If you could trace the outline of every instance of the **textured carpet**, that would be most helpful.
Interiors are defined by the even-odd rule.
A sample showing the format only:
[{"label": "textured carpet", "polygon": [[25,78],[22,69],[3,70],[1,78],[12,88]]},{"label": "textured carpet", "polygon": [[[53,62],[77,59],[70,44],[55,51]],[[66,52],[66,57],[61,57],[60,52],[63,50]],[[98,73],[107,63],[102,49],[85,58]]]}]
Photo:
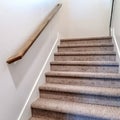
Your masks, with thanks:
[{"label": "textured carpet", "polygon": [[114,46],[112,42],[112,37],[98,37],[100,38],[95,38],[73,39],[64,39],[60,40],[60,44],[58,47],[58,52],[54,54],[54,61],[51,61],[50,66],[51,70],[45,73],[46,80],[46,84],[39,86],[40,96],[37,100],[32,103],[31,107],[32,115],[30,120],[120,120],[120,82],[119,65],[116,61],[116,54],[114,51]]}]

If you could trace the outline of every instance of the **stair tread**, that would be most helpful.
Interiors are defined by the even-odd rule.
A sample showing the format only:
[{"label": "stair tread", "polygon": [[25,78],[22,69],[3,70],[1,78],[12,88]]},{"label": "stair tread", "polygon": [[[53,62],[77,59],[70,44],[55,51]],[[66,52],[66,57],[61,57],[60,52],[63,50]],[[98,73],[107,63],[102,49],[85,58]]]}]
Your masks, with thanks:
[{"label": "stair tread", "polygon": [[33,117],[29,120],[57,120],[55,118],[51,118],[42,116],[38,118],[34,117]]},{"label": "stair tread", "polygon": [[58,52],[54,54],[57,55],[64,55],[62,56],[67,55],[116,55],[116,52],[112,51],[84,51],[80,52]]},{"label": "stair tread", "polygon": [[49,64],[54,65],[104,65],[115,66],[119,66],[119,64],[115,61],[54,61]]},{"label": "stair tread", "polygon": [[95,37],[83,38],[73,38],[61,39],[61,41],[73,41],[74,39],[74,41],[87,40],[103,40],[107,39],[105,40],[112,39],[112,37],[110,36],[106,36],[104,37]]},{"label": "stair tread", "polygon": [[59,112],[72,114],[81,115],[85,115],[91,117],[97,117],[105,119],[119,119],[120,117],[120,107],[113,107],[107,106],[97,105],[87,104],[79,103],[62,101],[58,100],[48,99],[39,98],[39,99],[35,101],[32,105],[32,108],[40,109],[45,110],[47,110]]},{"label": "stair tread", "polygon": [[29,119],[32,120],[46,120],[44,119],[39,118],[33,117]]},{"label": "stair tread", "polygon": [[61,92],[65,92],[79,94],[85,94],[96,95],[100,96],[98,95],[107,96],[116,97],[120,97],[120,89],[118,88],[114,88],[100,87],[83,86],[66,85],[56,84],[47,84],[49,83],[42,85],[40,88],[40,90],[52,91]]},{"label": "stair tread", "polygon": [[56,120],[56,118],[53,118],[41,116],[42,117],[36,118],[37,117],[33,117],[29,120]]},{"label": "stair tread", "polygon": [[111,43],[100,43],[90,44],[86,43],[88,44],[84,44],[70,45],[71,44],[65,45],[58,45],[58,48],[65,48],[78,47],[104,47],[113,46],[111,47],[115,46]]},{"label": "stair tread", "polygon": [[120,80],[120,74],[116,73],[100,73],[86,72],[71,72],[57,71],[49,71],[51,72],[47,72],[46,75],[47,76],[55,76],[70,77],[76,77],[74,78],[79,77],[87,77],[92,78],[90,77],[95,78],[104,78],[111,79],[109,78],[113,79],[117,79]]}]

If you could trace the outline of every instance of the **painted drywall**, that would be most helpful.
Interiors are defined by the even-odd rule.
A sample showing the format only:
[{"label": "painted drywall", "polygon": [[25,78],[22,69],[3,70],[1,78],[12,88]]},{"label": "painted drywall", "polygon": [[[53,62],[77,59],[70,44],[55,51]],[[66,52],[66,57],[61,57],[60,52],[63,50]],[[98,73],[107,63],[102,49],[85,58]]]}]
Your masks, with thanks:
[{"label": "painted drywall", "polygon": [[[18,117],[24,105],[33,86],[44,63],[57,37],[57,27],[55,23],[56,22],[51,22],[50,24],[44,31],[38,39],[33,46],[28,52],[23,59],[16,63],[10,65],[6,64],[6,62],[7,58],[15,52],[27,39],[31,35],[38,25],[44,18],[51,9],[56,5],[57,1],[57,0],[16,0],[8,1],[10,0],[5,0],[0,2],[0,120],[17,120]],[[45,82],[41,80],[41,83]]]},{"label": "painted drywall", "polygon": [[[27,120],[32,116],[31,113],[31,104],[40,96],[40,92],[39,92],[38,88],[45,83],[45,78],[46,80],[45,75],[45,73],[49,71],[50,71],[50,62],[53,61],[54,61],[54,53],[57,52],[57,47],[60,43],[60,36],[58,32],[57,37],[50,51],[49,52],[49,53],[42,67],[41,68],[41,69],[36,80],[35,84],[34,84],[32,89],[24,106],[18,118],[18,120]],[[51,21],[54,22],[57,20],[55,19],[53,20]],[[54,26],[48,25],[51,26],[51,27],[50,26],[50,30],[51,28],[52,27]],[[58,21],[58,16],[56,17],[57,19]],[[54,23],[53,25],[55,25]]]},{"label": "painted drywall", "polygon": [[[60,32],[60,35],[65,38],[76,37],[102,36],[108,35],[108,26],[109,20],[108,22],[109,14],[109,0],[93,0],[91,3],[91,0],[61,0],[63,7],[60,11],[59,15],[54,18],[41,35],[32,47],[28,52],[23,59],[16,63],[10,65],[6,64],[7,58],[13,54],[29,37],[34,31],[39,24],[44,18],[50,10],[54,7],[58,0],[16,0],[8,1],[10,0],[5,0],[0,2],[0,63],[0,120],[17,120],[20,114],[21,120],[27,119],[30,115],[30,110],[29,107],[31,103],[39,94],[36,86],[34,92],[35,94],[35,98],[33,93],[31,98],[26,107],[25,110],[29,110],[26,114],[21,112],[25,106],[27,99],[30,94],[34,84],[35,83],[40,72],[45,62],[54,43],[57,38],[57,33]],[[43,73],[40,80],[39,78],[39,85],[44,83],[44,78]],[[45,69],[49,69],[48,65]]]},{"label": "painted drywall", "polygon": [[112,26],[112,33],[114,41],[118,55],[118,61],[120,61],[120,0],[115,0],[113,13]]},{"label": "painted drywall", "polygon": [[[111,33],[113,37],[113,42],[115,47],[114,47],[117,54],[116,57],[118,59],[116,59],[120,65],[120,6],[119,8],[120,4],[120,1],[119,0],[115,0],[114,3],[113,15],[112,20],[112,24]],[[119,68],[119,73],[120,71],[120,66]]]},{"label": "painted drywall", "polygon": [[109,24],[111,8],[111,0],[61,0],[62,4],[63,2],[63,7],[61,11],[60,28],[60,30],[62,38],[74,38],[87,37],[100,36],[104,36],[109,35]]}]

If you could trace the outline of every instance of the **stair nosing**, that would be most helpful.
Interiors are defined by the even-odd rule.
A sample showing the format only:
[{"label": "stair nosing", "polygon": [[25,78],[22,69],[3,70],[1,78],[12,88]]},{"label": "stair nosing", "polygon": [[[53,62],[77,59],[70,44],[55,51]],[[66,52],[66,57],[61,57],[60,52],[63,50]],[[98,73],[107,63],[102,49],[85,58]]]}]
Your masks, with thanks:
[{"label": "stair nosing", "polygon": [[78,41],[91,40],[111,40],[113,38],[111,37],[107,36],[109,37],[95,37],[83,38],[68,38],[59,40],[62,42],[65,41],[65,42],[68,41]]},{"label": "stair nosing", "polygon": [[[31,117],[29,120],[54,120],[49,118],[49,117],[40,116],[40,117]],[[54,119],[55,120],[55,119]]]},{"label": "stair nosing", "polygon": [[75,65],[88,66],[93,66],[91,65],[98,66],[102,66],[100,65],[109,66],[117,66],[118,68],[119,64],[117,62],[109,61],[54,61],[49,63],[51,64],[49,65]]},{"label": "stair nosing", "polygon": [[49,77],[50,76],[55,77],[53,76],[57,77],[55,76],[62,77],[73,77],[78,78],[78,77],[93,78],[101,78],[112,79],[116,79],[120,80],[120,74],[114,73],[99,73],[85,72],[70,72],[56,71],[50,71],[52,72],[48,72],[45,74],[47,78],[47,75]]},{"label": "stair nosing", "polygon": [[71,93],[78,94],[82,94],[95,95],[99,96],[114,97],[120,97],[120,90],[119,88],[115,88],[101,87],[85,86],[81,86],[67,85],[55,84],[47,83],[39,87],[39,90],[49,91],[60,92]]},{"label": "stair nosing", "polygon": [[45,110],[58,112],[63,113],[73,114],[78,115],[84,115],[89,117],[93,117],[107,119],[116,119],[120,118],[120,108],[116,107],[105,106],[99,105],[95,105],[82,103],[68,102],[59,100],[47,99],[40,98],[34,102],[31,106],[32,108]]},{"label": "stair nosing", "polygon": [[83,47],[114,47],[114,45],[112,44],[79,44],[75,45],[58,45],[58,48],[70,48]]},{"label": "stair nosing", "polygon": [[113,51],[86,51],[82,52],[58,52],[53,54],[56,56],[65,56],[72,55],[70,56],[77,55],[85,55],[83,56],[88,55],[115,55],[117,54]]}]

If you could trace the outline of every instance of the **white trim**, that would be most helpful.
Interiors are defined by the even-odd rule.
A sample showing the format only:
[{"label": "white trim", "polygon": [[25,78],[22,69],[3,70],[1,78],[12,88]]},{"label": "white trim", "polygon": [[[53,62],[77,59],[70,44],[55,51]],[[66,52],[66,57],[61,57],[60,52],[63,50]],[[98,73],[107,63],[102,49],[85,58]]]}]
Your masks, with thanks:
[{"label": "white trim", "polygon": [[116,38],[114,29],[112,27],[111,31],[114,42],[116,49],[117,55],[118,53],[119,61],[120,59],[120,51],[119,47],[117,43],[117,38]]},{"label": "white trim", "polygon": [[57,43],[60,38],[60,34],[58,32],[57,37],[57,38],[53,45],[49,54],[40,72],[36,80],[35,84],[34,84],[30,93],[26,101],[25,105],[24,105],[22,110],[21,111],[19,116],[17,120],[20,120],[28,103],[37,85],[39,81],[40,77],[42,74],[49,60],[50,56],[51,56],[54,49]]}]

